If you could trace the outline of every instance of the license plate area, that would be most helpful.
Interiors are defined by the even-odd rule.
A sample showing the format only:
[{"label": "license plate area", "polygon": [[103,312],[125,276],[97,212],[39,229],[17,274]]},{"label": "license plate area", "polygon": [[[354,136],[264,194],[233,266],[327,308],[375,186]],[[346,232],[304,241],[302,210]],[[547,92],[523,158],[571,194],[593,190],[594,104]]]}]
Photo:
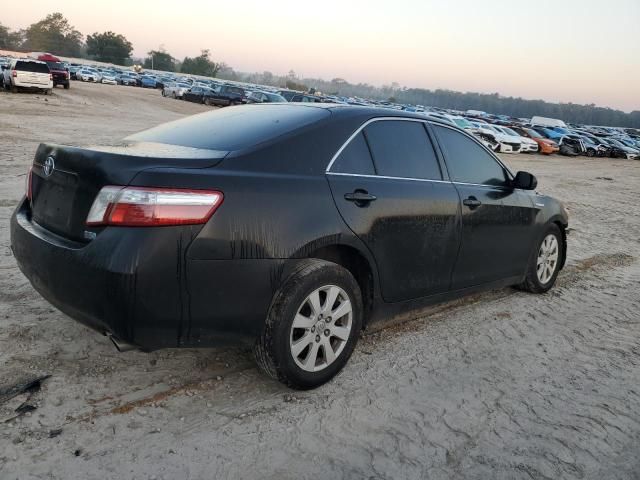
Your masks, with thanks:
[{"label": "license plate area", "polygon": [[36,173],[34,168],[34,174],[32,178],[32,189],[33,193],[32,208],[34,220],[41,225],[57,233],[69,235],[74,235],[74,206],[78,183],[77,174],[56,170],[48,177],[43,177]]}]

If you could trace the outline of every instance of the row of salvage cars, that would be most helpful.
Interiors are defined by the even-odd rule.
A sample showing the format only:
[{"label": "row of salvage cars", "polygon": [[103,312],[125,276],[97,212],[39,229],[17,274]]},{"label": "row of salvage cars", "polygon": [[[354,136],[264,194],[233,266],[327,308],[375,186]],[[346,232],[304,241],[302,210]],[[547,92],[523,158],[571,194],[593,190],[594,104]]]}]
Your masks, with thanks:
[{"label": "row of salvage cars", "polygon": [[499,153],[540,153],[548,155],[556,153],[567,156],[611,157],[615,158],[640,159],[640,130],[631,128],[576,125],[568,125],[561,120],[535,116],[530,119],[491,114],[475,110],[460,111],[417,105],[411,105],[336,95],[322,95],[314,91],[302,92],[262,85],[226,81],[205,77],[196,77],[172,72],[152,71],[136,71],[121,67],[67,63],[47,53],[40,57],[14,60],[0,57],[1,72],[0,85],[8,89],[19,80],[19,64],[40,66],[47,75],[43,85],[32,85],[48,90],[59,84],[69,89],[69,80],[159,89],[165,97],[221,107],[251,103],[276,103],[289,102],[346,104],[385,108],[419,114],[442,121],[471,133],[488,148]]},{"label": "row of salvage cars", "polygon": [[567,156],[611,157],[616,158],[640,159],[640,131],[633,129],[576,125],[569,126],[561,120],[535,116],[530,119],[519,119],[502,115],[498,116],[476,111],[459,112],[435,108],[403,106],[369,100],[320,95],[264,86],[248,85],[211,80],[197,80],[190,78],[185,78],[167,83],[162,87],[162,96],[215,106],[226,106],[251,103],[292,102],[325,103],[345,103],[356,105],[383,107],[398,110],[405,110],[443,121],[471,133],[487,147],[498,153],[538,153],[549,155],[557,153]]},{"label": "row of salvage cars", "polygon": [[537,152],[548,155],[555,153],[567,156],[609,157],[614,158],[640,159],[640,132],[634,129],[624,129],[609,127],[598,127],[579,125],[567,125],[561,120],[542,117],[533,117],[529,119],[519,119],[489,115],[483,112],[476,112],[455,115],[441,112],[425,112],[425,116],[437,118],[467,131],[475,136],[486,146],[499,153],[524,153]]}]

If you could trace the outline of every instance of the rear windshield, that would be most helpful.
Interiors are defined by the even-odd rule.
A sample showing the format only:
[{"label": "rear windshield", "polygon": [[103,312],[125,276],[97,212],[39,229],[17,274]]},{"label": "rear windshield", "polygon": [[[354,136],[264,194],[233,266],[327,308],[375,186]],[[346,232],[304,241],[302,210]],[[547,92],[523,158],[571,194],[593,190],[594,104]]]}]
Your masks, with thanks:
[{"label": "rear windshield", "polygon": [[127,140],[163,143],[196,148],[229,151],[244,149],[264,142],[289,132],[316,122],[330,115],[328,110],[320,108],[280,105],[266,105],[260,104],[226,108],[196,115],[162,125],[128,137]]},{"label": "rear windshield", "polygon": [[49,61],[50,62],[46,62],[50,69],[55,70],[65,70],[65,68],[63,64],[59,62]]},{"label": "rear windshield", "polygon": [[16,70],[29,72],[46,73],[50,73],[49,68],[46,63],[42,63],[23,61],[17,61],[16,64]]}]

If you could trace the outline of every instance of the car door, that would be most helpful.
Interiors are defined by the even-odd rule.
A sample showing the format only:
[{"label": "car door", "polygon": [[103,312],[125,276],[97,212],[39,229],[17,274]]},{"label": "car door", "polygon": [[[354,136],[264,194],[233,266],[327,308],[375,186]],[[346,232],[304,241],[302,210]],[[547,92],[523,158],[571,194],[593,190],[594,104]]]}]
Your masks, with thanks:
[{"label": "car door", "polygon": [[533,242],[534,225],[537,211],[530,193],[512,188],[510,172],[500,163],[496,157],[469,135],[443,125],[432,125],[444,157],[448,172],[460,196],[462,204],[462,233],[460,249],[453,274],[452,289],[460,289],[522,275],[525,270]]},{"label": "car door", "polygon": [[361,128],[342,149],[332,163],[327,176],[337,207],[348,226],[368,247],[377,264],[382,295],[386,302],[398,302],[448,291],[460,239],[459,197],[453,184],[445,179],[424,122],[416,120],[395,118],[391,119],[374,119]]}]

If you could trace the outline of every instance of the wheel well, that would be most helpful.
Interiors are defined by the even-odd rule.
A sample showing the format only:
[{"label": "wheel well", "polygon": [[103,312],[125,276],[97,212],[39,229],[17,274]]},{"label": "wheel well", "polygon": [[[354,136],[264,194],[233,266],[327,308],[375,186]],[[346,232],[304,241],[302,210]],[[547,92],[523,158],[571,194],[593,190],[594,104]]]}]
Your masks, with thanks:
[{"label": "wheel well", "polygon": [[342,266],[352,274],[361,289],[364,310],[363,315],[363,328],[365,327],[369,318],[373,306],[374,288],[374,282],[373,271],[367,259],[359,252],[355,248],[344,245],[334,245],[320,248],[309,254],[309,258],[316,258],[332,262]]}]

